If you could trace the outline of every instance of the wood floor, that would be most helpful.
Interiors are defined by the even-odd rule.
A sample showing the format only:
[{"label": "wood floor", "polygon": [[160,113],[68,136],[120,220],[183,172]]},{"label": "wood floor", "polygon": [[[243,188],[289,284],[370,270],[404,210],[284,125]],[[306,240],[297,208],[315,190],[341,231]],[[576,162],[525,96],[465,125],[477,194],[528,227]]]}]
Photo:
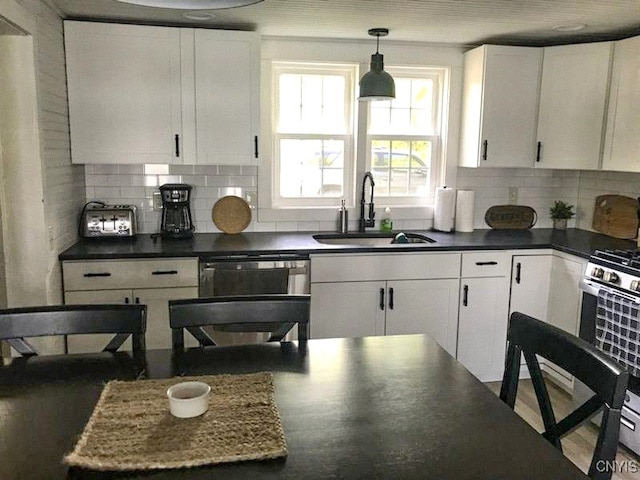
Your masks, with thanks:
[{"label": "wood floor", "polygon": [[[563,438],[562,443],[564,455],[580,468],[583,472],[587,472],[590,464],[598,433],[597,427],[588,422]],[[543,425],[533,387],[530,380],[520,380],[515,410],[519,415],[539,432],[543,432]],[[547,386],[557,420],[565,417],[572,409],[571,398],[568,393],[551,382],[547,380]],[[618,450],[616,462],[634,462],[640,470],[640,458],[621,445]],[[640,480],[640,472],[615,472],[612,480]],[[486,384],[495,394],[499,395],[500,385],[499,381]]]}]

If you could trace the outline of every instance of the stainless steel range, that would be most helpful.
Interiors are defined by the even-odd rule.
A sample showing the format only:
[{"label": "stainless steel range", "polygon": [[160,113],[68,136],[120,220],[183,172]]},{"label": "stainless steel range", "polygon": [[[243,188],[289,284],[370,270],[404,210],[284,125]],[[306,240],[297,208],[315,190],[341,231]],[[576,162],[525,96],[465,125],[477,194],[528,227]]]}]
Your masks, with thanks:
[{"label": "stainless steel range", "polygon": [[[579,336],[595,345],[627,368],[631,372],[630,383],[622,413],[620,433],[620,442],[640,456],[640,250],[596,250],[589,259],[580,287],[583,292]],[[593,394],[581,383],[576,381],[574,388],[574,400],[581,402]]]}]

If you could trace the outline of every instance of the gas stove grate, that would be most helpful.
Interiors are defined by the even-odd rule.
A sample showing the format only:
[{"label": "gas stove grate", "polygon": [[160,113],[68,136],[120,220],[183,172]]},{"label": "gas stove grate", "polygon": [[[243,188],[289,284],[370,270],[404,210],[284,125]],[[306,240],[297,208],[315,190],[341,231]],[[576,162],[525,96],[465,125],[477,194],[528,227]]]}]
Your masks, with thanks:
[{"label": "gas stove grate", "polygon": [[599,263],[598,260],[604,261],[611,266],[618,266],[633,270],[640,275],[640,250],[634,249],[623,250],[613,249],[611,250],[596,250],[591,257],[591,261],[595,263]]}]

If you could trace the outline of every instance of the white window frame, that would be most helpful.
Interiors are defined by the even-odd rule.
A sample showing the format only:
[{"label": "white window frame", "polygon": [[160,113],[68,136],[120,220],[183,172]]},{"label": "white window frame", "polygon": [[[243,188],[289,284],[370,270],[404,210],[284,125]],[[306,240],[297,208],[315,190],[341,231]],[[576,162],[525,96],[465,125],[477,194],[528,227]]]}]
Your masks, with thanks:
[{"label": "white window frame", "polygon": [[434,200],[436,187],[441,184],[445,166],[445,154],[443,146],[443,137],[445,130],[444,124],[447,120],[444,111],[446,101],[445,90],[448,80],[449,69],[444,67],[418,66],[405,67],[401,66],[386,66],[385,70],[395,78],[414,78],[418,79],[433,78],[436,83],[437,97],[436,108],[432,113],[437,132],[422,135],[414,134],[407,135],[393,134],[369,134],[369,128],[371,104],[367,104],[366,116],[367,120],[364,148],[366,161],[366,169],[370,171],[372,167],[371,148],[372,141],[377,140],[425,141],[431,142],[432,148],[430,171],[430,181],[428,186],[429,194],[425,196],[383,196],[376,191],[377,203],[390,206],[410,206],[432,204]]},{"label": "white window frame", "polygon": [[[285,208],[326,208],[340,205],[342,198],[349,199],[353,198],[353,186],[356,163],[354,138],[355,126],[355,81],[358,71],[358,64],[281,61],[274,61],[272,65],[272,86],[273,90],[272,111],[273,139],[273,160],[271,180],[272,190],[272,208],[280,209]],[[338,75],[345,77],[344,106],[345,104],[344,121],[347,130],[343,132],[311,133],[287,132],[279,132],[279,102],[280,98],[279,75],[288,73],[299,74]],[[340,197],[310,197],[290,198],[280,196],[280,141],[286,139],[323,140],[340,140],[344,142],[344,159],[343,192]]]}]

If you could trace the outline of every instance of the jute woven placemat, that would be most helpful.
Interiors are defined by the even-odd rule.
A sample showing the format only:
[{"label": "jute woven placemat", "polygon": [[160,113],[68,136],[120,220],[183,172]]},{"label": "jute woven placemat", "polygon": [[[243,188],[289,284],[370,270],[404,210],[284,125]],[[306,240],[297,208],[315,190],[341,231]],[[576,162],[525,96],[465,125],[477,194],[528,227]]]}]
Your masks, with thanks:
[{"label": "jute woven placemat", "polygon": [[[79,441],[72,452],[63,459],[67,464],[96,470],[110,470],[117,471],[180,468],[239,461],[270,459],[287,456],[283,429],[274,399],[272,374],[265,372],[256,374],[179,377],[166,380],[110,381],[105,387]],[[181,419],[173,417],[169,412],[166,391],[169,386],[187,380],[203,381],[212,387],[208,411],[200,417]]]}]

